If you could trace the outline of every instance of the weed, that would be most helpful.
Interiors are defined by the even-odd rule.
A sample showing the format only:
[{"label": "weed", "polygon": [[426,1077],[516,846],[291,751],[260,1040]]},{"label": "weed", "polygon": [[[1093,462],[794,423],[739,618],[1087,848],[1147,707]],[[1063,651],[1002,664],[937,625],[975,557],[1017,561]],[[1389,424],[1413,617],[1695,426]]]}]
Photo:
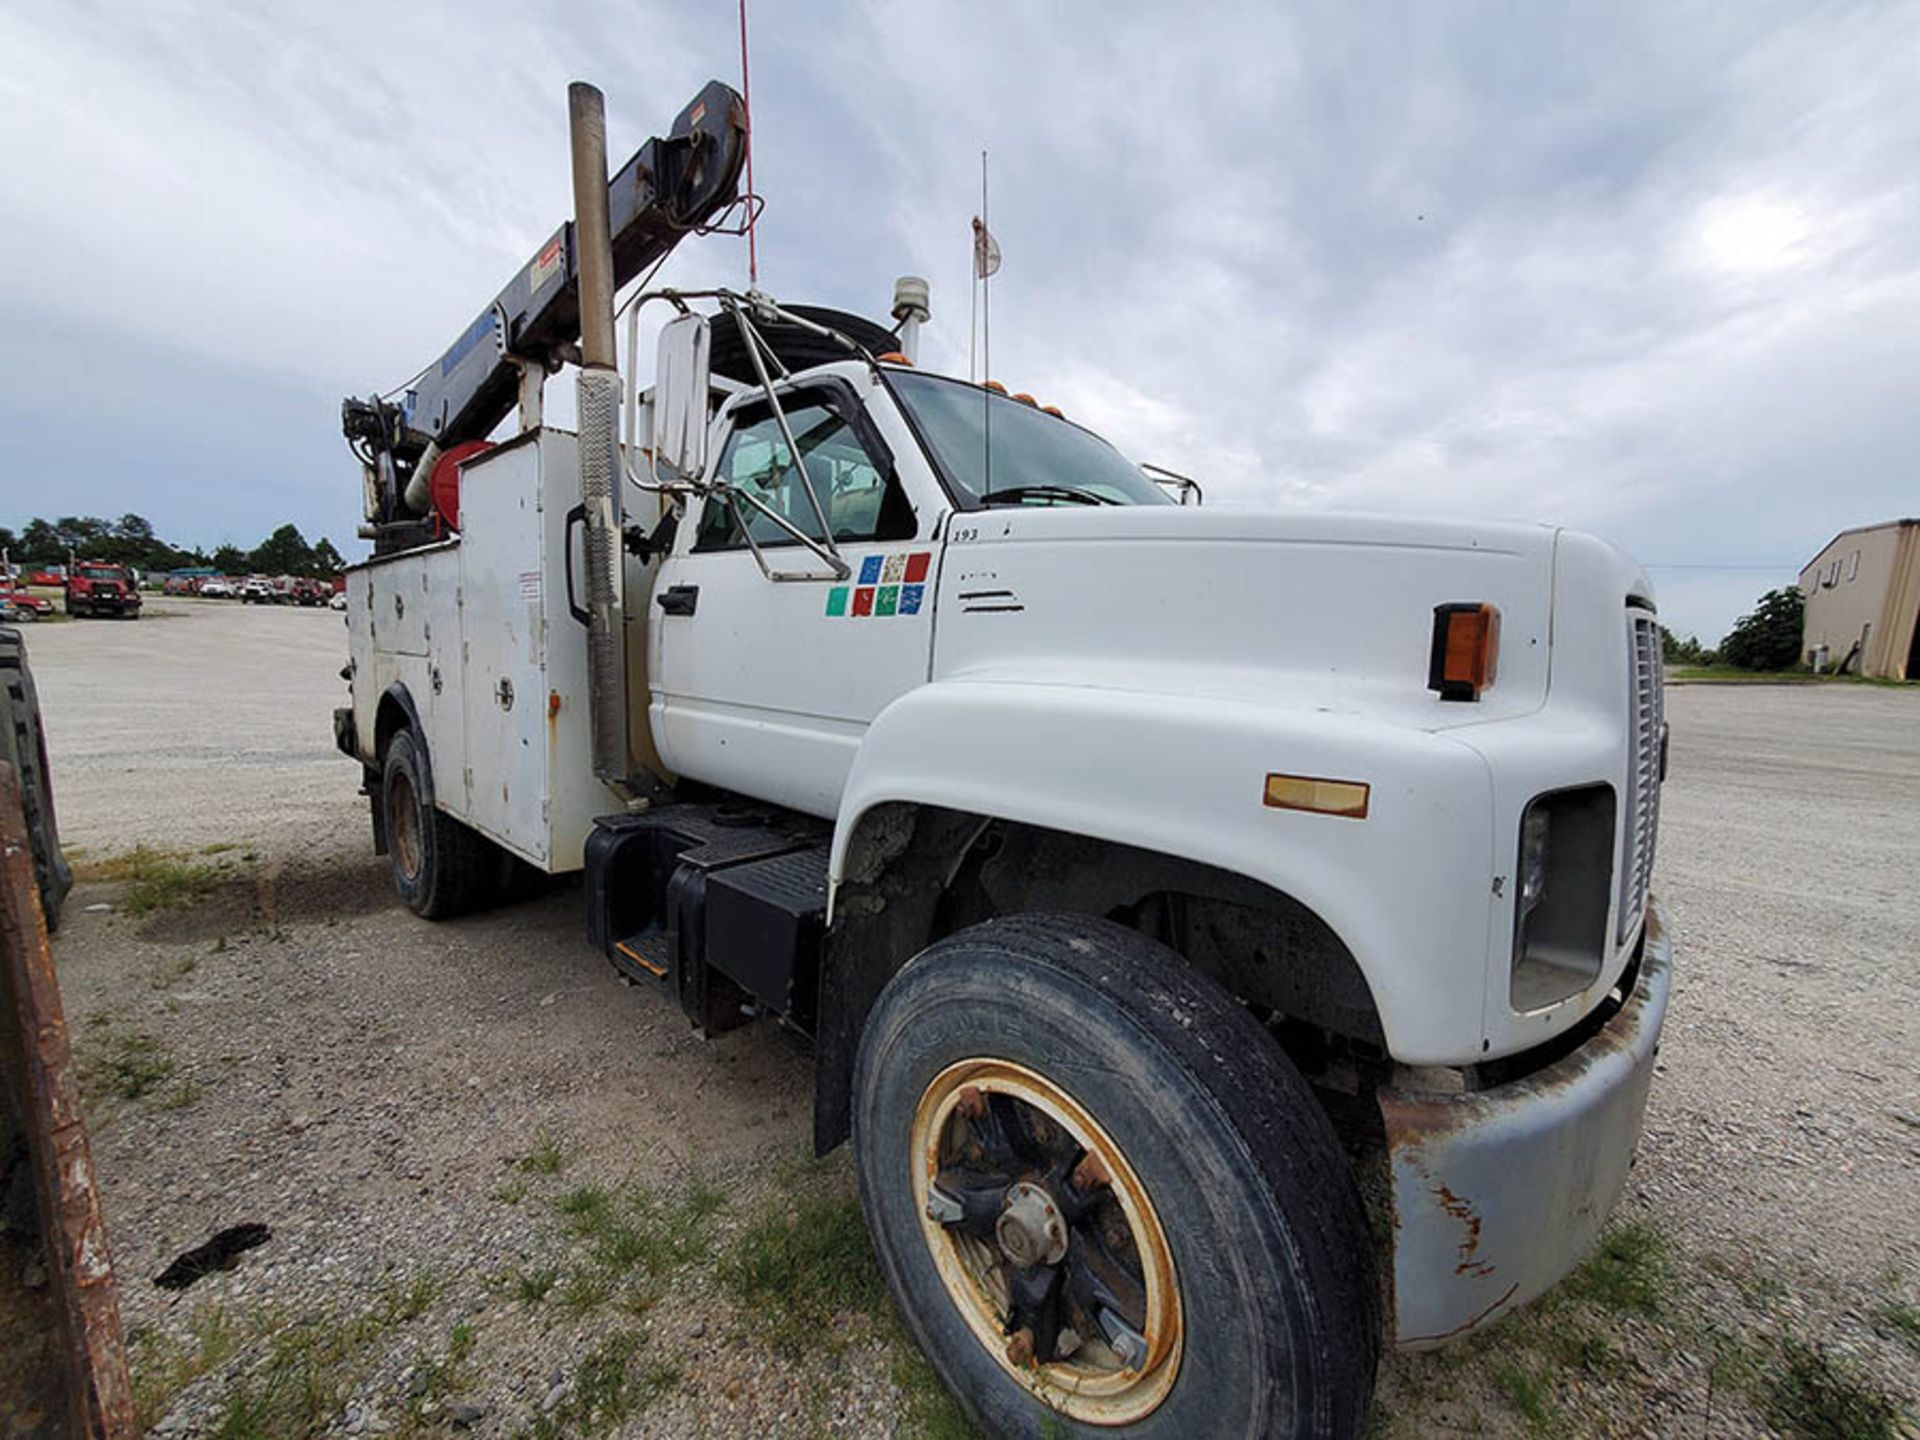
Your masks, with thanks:
[{"label": "weed", "polygon": [[562,1196],[556,1205],[572,1234],[591,1242],[597,1261],[616,1277],[639,1271],[654,1278],[704,1256],[710,1243],[710,1227],[704,1223],[722,1204],[717,1192],[697,1185],[676,1201],[662,1203],[641,1189],[619,1196],[597,1185],[582,1185]]},{"label": "weed", "polygon": [[883,1286],[857,1200],[843,1194],[802,1197],[757,1220],[741,1233],[719,1272],[723,1284],[740,1306],[765,1324],[767,1337],[780,1349],[792,1354],[832,1333],[834,1320],[845,1312],[871,1316],[881,1313]]},{"label": "weed", "polygon": [[76,879],[124,882],[122,908],[134,915],[191,904],[203,898],[221,876],[218,868],[195,863],[170,852],[141,845],[120,855],[77,866]]},{"label": "weed", "polygon": [[1885,1302],[1875,1312],[1873,1319],[1875,1327],[1883,1334],[1896,1341],[1920,1357],[1920,1308],[1902,1301]]},{"label": "weed", "polygon": [[235,844],[224,842],[218,842],[201,847],[198,853],[203,856],[215,856],[229,852],[238,848]]},{"label": "weed", "polygon": [[559,1287],[558,1298],[562,1307],[572,1315],[582,1316],[596,1310],[608,1300],[612,1292],[613,1282],[607,1271],[597,1266],[583,1266],[570,1272]]},{"label": "weed", "polygon": [[925,1440],[977,1440],[980,1434],[941,1382],[931,1365],[906,1336],[895,1327],[891,1338],[893,1351],[892,1380],[902,1397],[909,1431]]},{"label": "weed", "polygon": [[142,1034],[121,1034],[112,1039],[104,1056],[94,1065],[88,1067],[89,1078],[108,1094],[129,1102],[138,1101],[158,1089],[173,1073],[176,1064],[156,1038]]},{"label": "weed", "polygon": [[559,1280],[559,1268],[547,1266],[515,1272],[510,1278],[509,1287],[514,1296],[524,1304],[535,1305],[543,1302]]},{"label": "weed", "polygon": [[1608,1227],[1592,1254],[1563,1282],[1562,1293],[1570,1298],[1586,1300],[1605,1309],[1652,1315],[1659,1313],[1672,1278],[1669,1242],[1658,1228],[1644,1219],[1630,1219]]},{"label": "weed", "polygon": [[525,1198],[529,1190],[527,1182],[521,1179],[512,1179],[497,1185],[491,1193],[491,1198],[506,1205],[517,1205]]},{"label": "weed", "polygon": [[234,1379],[221,1398],[210,1435],[216,1440],[253,1440],[262,1436],[306,1437],[322,1433],[337,1415],[365,1371],[364,1352],[393,1330],[422,1314],[440,1294],[441,1281],[432,1271],[423,1269],[407,1275],[389,1275],[375,1304],[354,1316],[324,1315],[300,1319],[273,1332],[264,1359]]},{"label": "weed", "polygon": [[537,1415],[530,1431],[520,1432],[532,1440],[558,1440],[562,1437],[603,1434],[642,1411],[680,1382],[680,1371],[669,1363],[659,1360],[637,1365],[643,1338],[633,1332],[619,1332],[606,1336],[577,1369],[573,1391],[549,1414]]},{"label": "weed", "polygon": [[1820,1346],[1789,1339],[1784,1341],[1774,1364],[1761,1369],[1755,1399],[1763,1415],[1784,1433],[1800,1440],[1893,1440],[1900,1434],[1901,1408],[1878,1384],[1852,1363]]},{"label": "weed", "polygon": [[142,1432],[162,1418],[168,1401],[182,1388],[224,1364],[239,1348],[246,1336],[223,1305],[215,1304],[196,1309],[187,1321],[189,1340],[184,1344],[156,1331],[144,1331],[133,1352],[133,1374],[136,1417]]},{"label": "weed", "polygon": [[456,1364],[461,1363],[470,1356],[476,1342],[475,1332],[470,1324],[464,1321],[455,1324],[452,1328],[449,1339],[449,1361]]},{"label": "weed", "polygon": [[563,1169],[567,1158],[567,1146],[562,1138],[550,1132],[542,1131],[537,1134],[535,1148],[517,1162],[517,1168],[526,1173],[542,1175],[556,1175]]},{"label": "weed", "polygon": [[1563,1433],[1564,1429],[1558,1409],[1553,1403],[1551,1383],[1546,1376],[1511,1359],[1494,1363],[1489,1374],[1492,1381],[1527,1424],[1529,1431],[1536,1436],[1551,1437]]}]

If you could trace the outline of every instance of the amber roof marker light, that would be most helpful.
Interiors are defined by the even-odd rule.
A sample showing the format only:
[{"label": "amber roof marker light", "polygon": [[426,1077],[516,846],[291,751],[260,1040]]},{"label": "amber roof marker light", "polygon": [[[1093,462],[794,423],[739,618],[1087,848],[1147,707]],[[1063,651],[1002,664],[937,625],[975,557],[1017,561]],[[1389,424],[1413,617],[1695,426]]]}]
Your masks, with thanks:
[{"label": "amber roof marker light", "polygon": [[1499,641],[1499,610],[1488,603],[1454,603],[1435,606],[1428,684],[1445,701],[1475,701],[1495,683]]}]

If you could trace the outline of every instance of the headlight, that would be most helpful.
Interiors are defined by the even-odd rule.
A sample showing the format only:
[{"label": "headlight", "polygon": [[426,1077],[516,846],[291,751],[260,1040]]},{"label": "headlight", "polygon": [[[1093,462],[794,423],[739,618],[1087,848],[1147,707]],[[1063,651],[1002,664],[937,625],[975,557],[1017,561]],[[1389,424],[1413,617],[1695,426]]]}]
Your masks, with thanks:
[{"label": "headlight", "polygon": [[1515,934],[1509,1002],[1516,1011],[1538,1010],[1578,993],[1596,980],[1606,958],[1607,912],[1612,892],[1615,810],[1615,795],[1612,786],[1603,784],[1539,795],[1528,806],[1521,822],[1516,872],[1520,880],[1515,906]]}]

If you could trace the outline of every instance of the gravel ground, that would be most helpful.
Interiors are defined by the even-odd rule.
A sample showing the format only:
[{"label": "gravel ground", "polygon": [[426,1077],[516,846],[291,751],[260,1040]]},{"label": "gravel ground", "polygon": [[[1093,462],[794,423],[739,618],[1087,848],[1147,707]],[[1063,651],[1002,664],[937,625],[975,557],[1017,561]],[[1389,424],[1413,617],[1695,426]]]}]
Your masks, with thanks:
[{"label": "gravel ground", "polygon": [[[285,1378],[334,1433],[439,1434],[455,1416],[478,1435],[613,1433],[632,1436],[959,1433],[872,1290],[872,1268],[855,1242],[826,1244],[850,1202],[845,1160],[807,1161],[809,1060],[797,1039],[768,1024],[698,1043],[663,996],[624,987],[582,940],[579,888],[567,883],[493,914],[427,927],[396,907],[370,845],[354,767],[332,751],[328,712],[344,695],[337,614],[162,601],[141,622],[40,625],[29,638],[50,732],[63,835],[90,865],[142,843],[184,852],[208,872],[197,904],[136,917],[113,881],[83,881],[55,947],[77,1046],[91,1078],[95,1148],[136,1356],[156,1434],[287,1434]],[[1838,1374],[1916,1405],[1916,1354],[1886,1319],[1888,1304],[1920,1302],[1920,1075],[1916,1075],[1920,693],[1874,688],[1671,689],[1674,743],[1658,884],[1678,941],[1676,990],[1645,1140],[1622,1216],[1653,1258],[1628,1267],[1650,1294],[1590,1283],[1469,1346],[1384,1367],[1377,1435],[1810,1435],[1771,1401],[1799,1346],[1837,1358]],[[182,1293],[150,1283],[173,1257],[224,1226],[267,1224],[273,1239]],[[629,1205],[638,1260],[604,1264],[607,1206]],[[630,1360],[619,1406],[594,1410],[610,1345]]]}]

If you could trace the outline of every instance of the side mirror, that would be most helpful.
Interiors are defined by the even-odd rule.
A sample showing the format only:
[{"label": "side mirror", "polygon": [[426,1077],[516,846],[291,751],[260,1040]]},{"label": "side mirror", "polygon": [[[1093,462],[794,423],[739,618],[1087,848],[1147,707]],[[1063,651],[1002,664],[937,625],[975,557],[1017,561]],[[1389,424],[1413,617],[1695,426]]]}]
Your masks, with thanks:
[{"label": "side mirror", "polygon": [[710,325],[706,316],[685,313],[664,324],[658,342],[653,411],[653,446],[656,465],[669,466],[680,481],[696,482],[705,474],[710,384]]}]

